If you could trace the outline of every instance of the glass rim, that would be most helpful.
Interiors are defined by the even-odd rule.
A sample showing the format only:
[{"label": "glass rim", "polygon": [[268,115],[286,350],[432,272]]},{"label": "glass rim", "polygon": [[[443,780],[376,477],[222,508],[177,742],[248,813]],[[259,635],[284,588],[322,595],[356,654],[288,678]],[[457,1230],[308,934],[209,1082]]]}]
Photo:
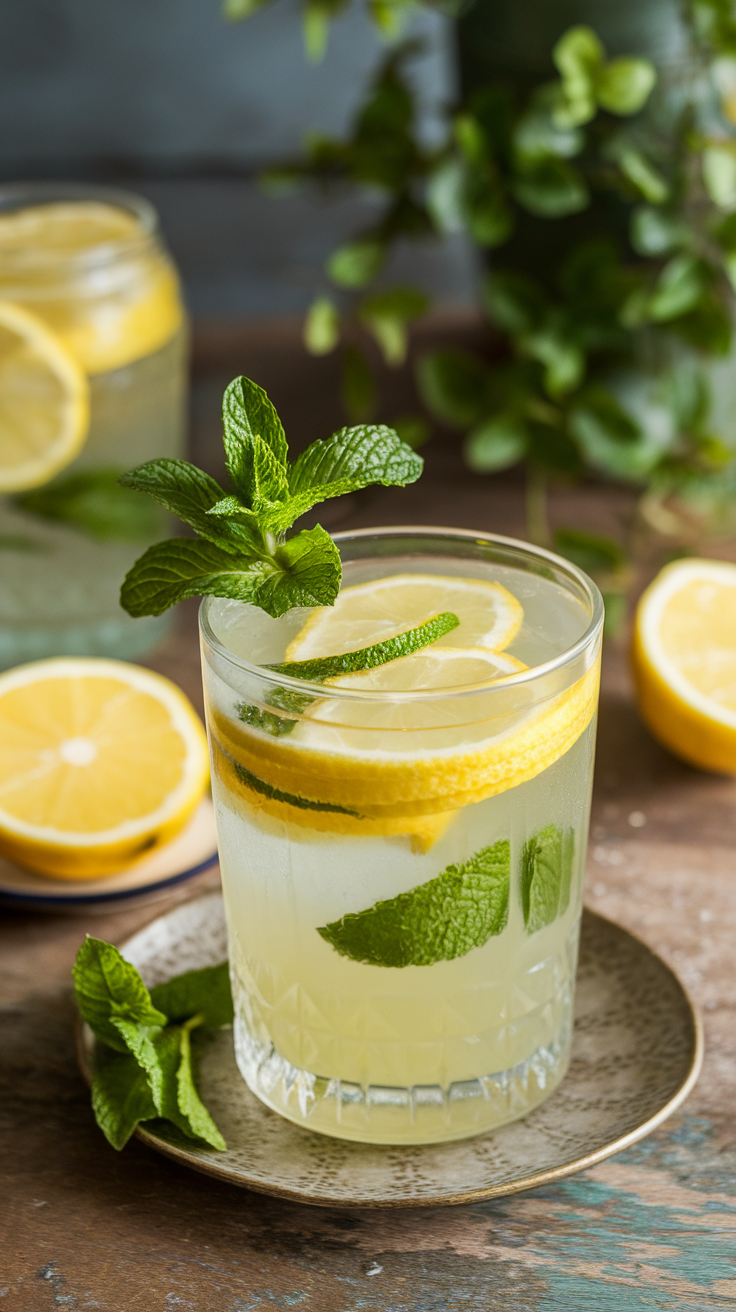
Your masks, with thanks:
[{"label": "glass rim", "polygon": [[109,205],[132,213],[138,221],[139,231],[128,237],[95,243],[80,251],[72,253],[60,247],[0,249],[0,266],[4,271],[21,272],[32,269],[89,268],[124,259],[161,239],[158,214],[155,207],[147,198],[119,187],[61,181],[41,182],[0,183],[0,214],[57,202],[90,201]]},{"label": "glass rim", "polygon": [[212,602],[229,599],[206,595],[201,601],[198,613],[200,632],[209,646],[235,668],[272,686],[314,695],[320,699],[381,703],[434,702],[498,691],[508,691],[540,680],[572,663],[596,640],[603,626],[604,606],[600,591],[592,579],[577,566],[545,548],[510,537],[478,531],[421,525],[401,525],[340,531],[331,535],[336,543],[363,538],[425,535],[446,540],[456,538],[461,540],[507,548],[552,565],[564,575],[568,575],[589,599],[591,619],[583,634],[572,644],[550,660],[516,673],[465,685],[454,685],[448,688],[387,691],[376,689],[361,690],[317,683],[281,674],[232,653],[213,632],[207,616]]}]

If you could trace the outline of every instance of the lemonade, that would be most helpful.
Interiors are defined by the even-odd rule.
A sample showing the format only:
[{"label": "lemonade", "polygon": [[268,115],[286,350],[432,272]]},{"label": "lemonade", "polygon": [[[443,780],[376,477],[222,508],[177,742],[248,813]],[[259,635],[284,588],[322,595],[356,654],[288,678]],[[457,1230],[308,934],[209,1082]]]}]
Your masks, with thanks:
[{"label": "lemonade", "polygon": [[90,188],[27,186],[0,189],[0,494],[0,571],[0,667],[57,653],[135,656],[152,647],[167,623],[154,617],[137,626],[119,610],[119,584],[142,548],[159,538],[167,521],[139,496],[115,485],[118,473],[153,456],[176,456],[182,447],[185,391],[186,337],[176,272],[160,242],[154,210],[140,198]]},{"label": "lemonade", "polygon": [[[583,870],[590,799],[602,607],[598,593],[580,572],[548,553],[486,535],[408,528],[336,536],[343,563],[342,587],[335,608],[293,609],[279,619],[241,602],[209,597],[202,607],[203,667],[236,1018],[235,1043],[239,1068],[252,1090],[269,1106],[297,1123],[334,1136],[376,1143],[432,1142],[467,1136],[521,1116],[548,1096],[563,1077],[569,1056]],[[345,671],[322,678],[319,665],[284,672],[283,665],[345,654]],[[385,661],[375,647],[410,631],[408,653]],[[443,633],[430,642],[418,627],[449,614]]]}]

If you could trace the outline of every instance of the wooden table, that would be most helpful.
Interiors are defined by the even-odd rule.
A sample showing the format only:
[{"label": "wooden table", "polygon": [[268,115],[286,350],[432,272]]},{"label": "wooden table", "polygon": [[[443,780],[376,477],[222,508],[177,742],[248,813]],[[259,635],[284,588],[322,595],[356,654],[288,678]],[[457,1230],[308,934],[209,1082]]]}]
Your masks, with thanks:
[{"label": "wooden table", "polygon": [[[212,872],[155,907],[109,914],[57,917],[6,912],[0,933],[2,1183],[0,1206],[5,1222],[0,1243],[0,1311],[17,1312],[95,1308],[111,1312],[251,1312],[302,1307],[319,1312],[491,1312],[636,1312],[736,1308],[736,1152],[733,1110],[736,1082],[734,945],[736,941],[736,862],[733,851],[736,781],[699,773],[671,758],[642,728],[632,703],[622,644],[610,644],[606,653],[587,889],[588,905],[632,928],[676,968],[704,1011],[707,1049],[703,1076],[684,1109],[647,1141],[566,1182],[506,1200],[445,1210],[365,1213],[291,1205],[227,1186],[182,1169],[134,1142],[117,1155],[97,1131],[74,1056],[69,971],[85,931],[113,941],[125,937],[167,905],[217,881]],[[519,534],[523,491],[513,479],[487,481],[468,476],[450,445],[430,447],[426,477],[407,492],[380,491],[347,499],[322,518],[330,528],[394,522],[432,522]],[[201,706],[194,608],[183,608],[180,633],[149,662],[178,680]],[[555,494],[552,515],[600,529],[626,511],[626,497],[592,488]],[[207,447],[215,422],[206,387],[200,392],[199,457]]]}]

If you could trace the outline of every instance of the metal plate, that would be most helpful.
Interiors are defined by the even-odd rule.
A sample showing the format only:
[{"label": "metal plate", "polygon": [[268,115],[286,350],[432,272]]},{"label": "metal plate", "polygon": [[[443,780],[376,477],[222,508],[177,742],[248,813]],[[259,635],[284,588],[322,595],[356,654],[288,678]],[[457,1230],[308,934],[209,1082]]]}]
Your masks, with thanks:
[{"label": "metal plate", "polygon": [[[572,1061],[567,1077],[548,1101],[521,1120],[479,1136],[442,1145],[378,1147],[337,1140],[299,1128],[265,1107],[248,1089],[235,1064],[231,1032],[222,1030],[210,1040],[202,1059],[199,1091],[229,1145],[224,1153],[196,1146],[168,1126],[139,1127],[138,1135],[146,1144],[186,1165],[236,1185],[311,1204],[352,1207],[407,1207],[455,1204],[502,1196],[539,1186],[581,1170],[617,1152],[651,1132],[682,1103],[698,1078],[702,1057],[702,1035],[699,1017],[677,976],[647,946],[618,925],[586,910],[583,917]],[[137,966],[149,987],[183,971],[221,962],[227,953],[222,897],[218,892],[187,903],[156,920],[121,947],[126,957]],[[88,1068],[92,1038],[88,1030],[80,1048],[83,1066]]]}]

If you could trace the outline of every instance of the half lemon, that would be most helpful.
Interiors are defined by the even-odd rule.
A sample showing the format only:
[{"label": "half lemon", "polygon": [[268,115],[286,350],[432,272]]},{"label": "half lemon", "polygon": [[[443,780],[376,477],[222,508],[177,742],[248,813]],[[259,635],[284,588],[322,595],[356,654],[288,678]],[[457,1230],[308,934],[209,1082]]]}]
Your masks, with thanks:
[{"label": "half lemon", "polygon": [[25,665],[0,675],[0,854],[43,874],[66,879],[96,878],[125,868],[174,837],[182,829],[200,801],[208,780],[207,742],[202,724],[186,696],[169,680],[146,669],[118,661],[92,658],[57,658]]},{"label": "half lemon", "polygon": [[666,747],[689,763],[708,770],[736,774],[736,564],[704,559],[685,559],[666,566],[642,596],[637,610],[632,659],[639,709],[648,728]]}]

